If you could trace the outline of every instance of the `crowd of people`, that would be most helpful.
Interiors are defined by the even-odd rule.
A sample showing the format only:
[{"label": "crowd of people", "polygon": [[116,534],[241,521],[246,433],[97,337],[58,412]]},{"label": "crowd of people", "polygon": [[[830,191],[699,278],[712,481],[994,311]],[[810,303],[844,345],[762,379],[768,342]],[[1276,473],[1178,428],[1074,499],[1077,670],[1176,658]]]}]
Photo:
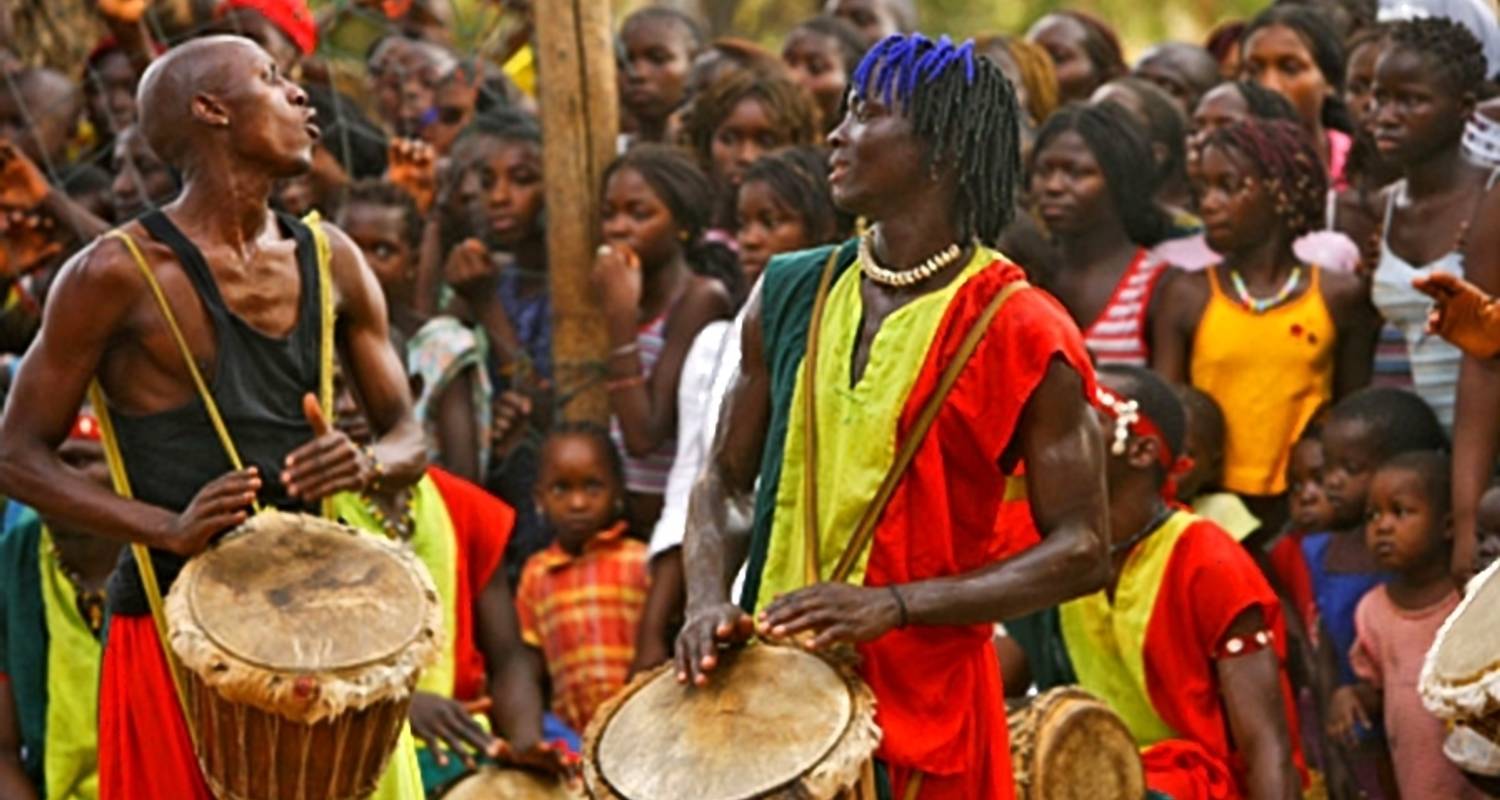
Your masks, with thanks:
[{"label": "crowd of people", "polygon": [[[100,41],[80,66],[26,62],[20,42],[0,40],[0,386],[0,487],[8,496],[0,542],[0,798],[208,798],[180,715],[139,569],[168,587],[185,560],[248,515],[249,500],[306,510],[323,499],[339,520],[410,547],[435,578],[448,641],[410,706],[416,765],[382,783],[380,798],[434,796],[482,761],[572,770],[594,712],[634,676],[671,664],[683,682],[705,681],[716,657],[704,645],[744,620],[704,602],[703,576],[741,568],[704,530],[746,515],[748,562],[731,596],[769,636],[831,630],[862,644],[886,729],[880,790],[920,798],[990,796],[993,782],[948,781],[1005,729],[921,706],[965,687],[983,704],[996,668],[1011,704],[1056,686],[1081,685],[1111,705],[1140,747],[1152,790],[1170,798],[1486,797],[1485,769],[1460,759],[1416,690],[1422,659],[1471,578],[1500,554],[1500,189],[1500,23],[1485,0],[1279,0],[1249,19],[1224,20],[1201,43],[1157,42],[1131,63],[1109,22],[1073,9],[1046,14],[1027,30],[923,38],[915,0],[834,0],[771,46],[706,32],[702,21],[673,7],[649,5],[617,22],[619,153],[603,172],[592,283],[609,354],[599,366],[609,424],[562,422],[581,388],[555,382],[541,101],[531,19],[545,4],[502,3],[521,34],[481,60],[454,45],[446,0],[361,7],[363,62],[331,57],[319,40],[353,31],[345,12],[315,15],[302,0],[223,0],[203,18],[171,19],[145,4],[98,2]],[[817,616],[855,601],[795,594],[808,572],[793,517],[847,545],[900,442],[940,371],[928,348],[956,348],[978,292],[1021,280],[1041,291],[1006,305],[1016,335],[1042,357],[978,351],[1015,375],[941,388],[986,423],[964,431],[990,459],[963,469],[918,455],[919,488],[898,494],[879,531],[942,517],[985,528],[928,533],[939,568],[878,531],[853,580],[891,589],[878,623]],[[1100,547],[1071,546],[1070,569],[990,582],[984,613],[897,586],[1068,548],[1093,531]],[[959,239],[906,274],[887,270],[900,220],[940,208]],[[920,302],[890,304],[852,280],[817,278],[825,263],[898,289],[953,272]],[[819,344],[806,319],[862,334]],[[123,487],[169,516],[108,498]],[[976,629],[988,666],[963,666]],[[1087,397],[1088,419],[1069,418],[1070,396]],[[315,398],[322,371],[331,374],[332,403]],[[1098,428],[1098,448],[1066,437]],[[816,380],[819,405],[798,423]],[[127,543],[151,545],[143,565]]]}]

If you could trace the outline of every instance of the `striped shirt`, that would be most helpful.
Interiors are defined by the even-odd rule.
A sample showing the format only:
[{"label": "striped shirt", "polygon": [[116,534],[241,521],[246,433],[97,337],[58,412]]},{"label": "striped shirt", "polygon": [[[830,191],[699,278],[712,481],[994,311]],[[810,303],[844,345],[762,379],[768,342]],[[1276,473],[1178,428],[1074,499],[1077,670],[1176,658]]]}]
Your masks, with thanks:
[{"label": "striped shirt", "polygon": [[[630,456],[625,446],[624,433],[617,417],[611,416],[611,436],[616,446],[624,457],[626,488],[633,493],[661,495],[665,493],[669,475],[676,451],[676,435],[664,440],[653,452],[641,457]],[[636,345],[644,374],[651,375],[665,345],[665,331],[668,314],[664,313],[655,320],[639,329]]]},{"label": "striped shirt", "polygon": [[1147,312],[1151,295],[1165,269],[1164,263],[1151,257],[1146,249],[1140,249],[1122,276],[1111,297],[1098,317],[1084,332],[1085,345],[1093,355],[1098,365],[1121,365],[1146,366],[1149,358],[1147,339]]},{"label": "striped shirt", "polygon": [[570,555],[557,542],[526,560],[515,601],[522,640],[542,651],[551,682],[553,712],[575,731],[584,731],[596,708],[625,685],[634,653],[634,643],[648,588],[646,544],[625,536],[626,524],[622,522],[590,539],[579,556]]}]

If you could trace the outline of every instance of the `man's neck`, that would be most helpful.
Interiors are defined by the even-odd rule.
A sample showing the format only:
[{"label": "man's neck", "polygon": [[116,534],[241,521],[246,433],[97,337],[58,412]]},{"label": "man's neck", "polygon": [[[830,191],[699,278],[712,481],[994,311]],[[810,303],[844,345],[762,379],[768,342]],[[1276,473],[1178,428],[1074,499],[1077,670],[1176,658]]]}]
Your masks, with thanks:
[{"label": "man's neck", "polygon": [[901,271],[913,269],[956,242],[961,248],[967,246],[968,242],[958,241],[958,233],[950,220],[939,218],[932,214],[913,210],[913,213],[894,216],[880,221],[876,233],[873,251],[881,266],[887,269]]},{"label": "man's neck", "polygon": [[269,201],[273,180],[265,174],[227,168],[197,170],[188,180],[178,200],[171,205],[174,217],[189,223],[197,235],[206,236],[247,256],[257,249],[256,242],[272,219],[269,213]]}]

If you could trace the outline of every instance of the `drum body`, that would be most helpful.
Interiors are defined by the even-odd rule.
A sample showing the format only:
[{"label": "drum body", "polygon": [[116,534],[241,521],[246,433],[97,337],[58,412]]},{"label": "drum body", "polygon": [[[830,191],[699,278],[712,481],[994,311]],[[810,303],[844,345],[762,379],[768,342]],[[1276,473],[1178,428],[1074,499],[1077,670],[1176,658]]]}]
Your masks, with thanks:
[{"label": "drum body", "polygon": [[504,768],[487,765],[455,782],[452,786],[441,794],[442,800],[584,800],[586,796],[580,788],[570,786],[562,779],[525,770]]},{"label": "drum body", "polygon": [[670,664],[639,677],[597,711],[585,735],[584,771],[588,791],[597,800],[746,800],[766,798],[781,800],[834,800],[855,788],[881,739],[874,721],[874,695],[849,666],[833,663],[800,648],[768,643],[758,643],[725,654],[708,687],[679,685]]},{"label": "drum body", "polygon": [[400,735],[419,672],[437,656],[441,641],[441,610],[431,578],[416,559],[397,546],[317,517],[271,512],[258,515],[186,565],[166,601],[166,612],[172,647],[181,662],[196,753],[210,788],[220,800],[296,800],[300,798],[361,799],[374,791]]},{"label": "drum body", "polygon": [[1089,693],[1073,687],[1057,687],[1034,698],[1030,704],[1010,714],[1009,721],[1013,767],[1017,800],[1141,800],[1146,792],[1144,771],[1138,748],[1127,727],[1109,707]]},{"label": "drum body", "polygon": [[1418,688],[1426,708],[1451,726],[1453,731],[1445,744],[1445,755],[1462,769],[1477,776],[1500,777],[1500,651],[1494,620],[1500,612],[1500,560],[1472,580],[1462,601],[1441,627],[1424,661]]}]

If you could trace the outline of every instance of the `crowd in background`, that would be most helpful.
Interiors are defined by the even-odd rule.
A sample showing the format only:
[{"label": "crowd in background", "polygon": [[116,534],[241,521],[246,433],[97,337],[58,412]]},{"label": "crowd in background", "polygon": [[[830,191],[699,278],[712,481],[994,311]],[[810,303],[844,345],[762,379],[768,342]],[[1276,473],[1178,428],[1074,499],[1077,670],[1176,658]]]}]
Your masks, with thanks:
[{"label": "crowd in background", "polygon": [[[547,700],[550,734],[573,744],[598,706],[634,674],[666,662],[685,605],[681,552],[689,490],[710,451],[720,405],[741,356],[737,313],[776,254],[844,241],[860,228],[830,197],[825,139],[844,120],[846,88],[865,51],[887,35],[920,26],[913,0],[835,0],[770,47],[734,37],[709,38],[690,14],[651,6],[618,21],[620,153],[603,174],[594,285],[610,347],[602,372],[612,417],[608,428],[555,422],[580,387],[554,383],[545,181],[534,46],[523,34],[503,57],[478,61],[452,47],[444,0],[389,3],[358,18],[371,25],[362,65],[322,58],[319,39],[351,32],[344,17],[316,18],[301,0],[226,0],[161,41],[130,4],[99,2],[102,37],[79,72],[20,61],[15,43],[0,40],[0,385],[28,348],[59,270],[92,238],[173,201],[179,180],[136,128],[136,84],[147,63],[179,36],[232,33],[254,38],[303,89],[321,130],[312,171],[275,187],[278,211],[333,219],[359,246],[385,294],[393,339],[406,364],[433,465],[485,494],[400,492],[351,504],[399,539],[456,541],[460,630],[458,678],[431,693],[455,703],[414,705],[413,726],[431,750],[429,787],[445,781],[492,738],[452,710],[486,693],[486,661],[509,643],[484,642],[486,586],[504,583],[528,666],[523,688]],[[1414,672],[1466,579],[1500,549],[1500,364],[1471,357],[1429,330],[1430,299],[1412,280],[1443,271],[1500,294],[1500,99],[1500,25],[1484,0],[1422,0],[1383,10],[1372,0],[1290,0],[1218,26],[1204,42],[1158,42],[1129,61],[1109,22],[1076,10],[1050,13],[1023,32],[949,31],[999,66],[1018,94],[1023,161],[1018,210],[1000,248],[1068,310],[1098,364],[1148,367],[1177,388],[1191,466],[1174,475],[1177,498],[1233,534],[1264,569],[1286,614],[1301,745],[1314,784],[1335,797],[1442,798],[1477,792],[1443,756],[1444,729],[1417,701]],[[11,503],[0,547],[0,776],[20,774],[39,797],[89,797],[89,733],[65,727],[92,716],[55,707],[90,694],[117,543],[53,526]],[[1046,664],[1024,623],[997,639],[1010,695],[1069,681]],[[97,432],[85,414],[65,447],[71,463],[102,476]],[[43,620],[26,592],[56,591],[73,607]],[[358,397],[341,393],[339,423],[357,437],[363,424]],[[73,647],[70,662],[46,658],[47,641]]]}]

